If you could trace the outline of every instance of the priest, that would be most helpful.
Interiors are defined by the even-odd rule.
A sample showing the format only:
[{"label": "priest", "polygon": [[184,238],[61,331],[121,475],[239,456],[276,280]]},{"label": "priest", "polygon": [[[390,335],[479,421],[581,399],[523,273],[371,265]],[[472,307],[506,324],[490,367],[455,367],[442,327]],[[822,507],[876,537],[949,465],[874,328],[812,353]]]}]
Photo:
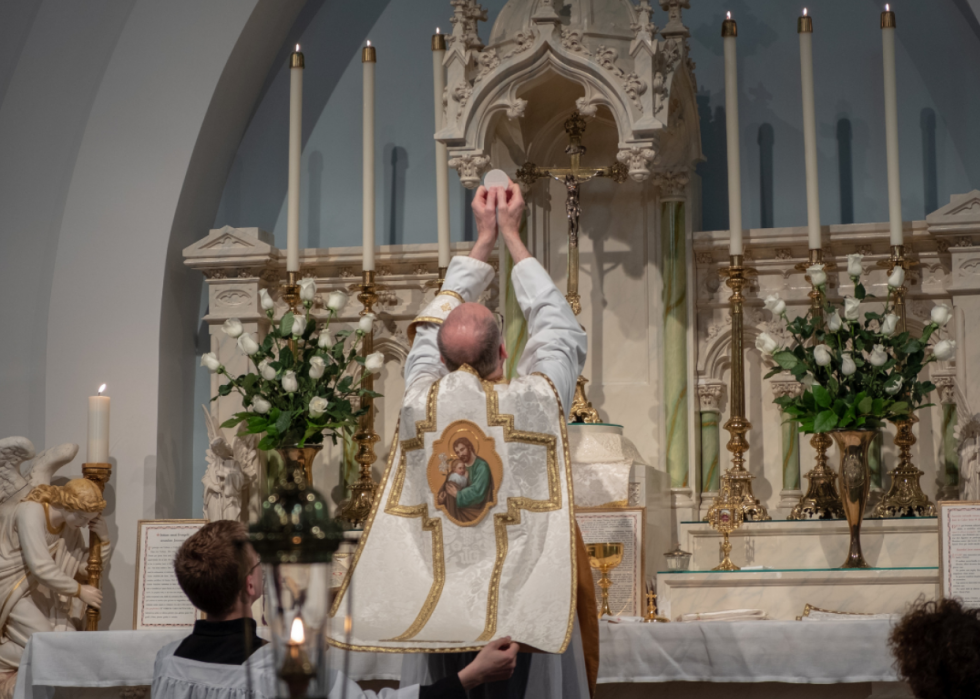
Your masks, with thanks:
[{"label": "priest", "polygon": [[[514,677],[504,687],[488,687],[488,696],[586,697],[594,690],[598,661],[598,632],[592,578],[585,549],[576,526],[566,431],[567,412],[586,356],[587,338],[564,298],[540,263],[531,256],[518,234],[525,204],[518,187],[511,182],[507,188],[478,189],[472,206],[479,236],[469,257],[454,257],[440,292],[408,329],[415,342],[405,364],[405,393],[397,432],[374,504],[349,571],[331,608],[333,618],[350,618],[349,631],[336,631],[331,642],[347,649],[430,654],[405,660],[402,683],[430,682],[459,671],[482,646],[499,636],[509,636],[523,648]],[[477,302],[493,278],[494,270],[488,262],[497,242],[498,230],[514,260],[512,281],[528,326],[528,340],[518,366],[518,379],[502,381],[506,351],[494,314]]]}]

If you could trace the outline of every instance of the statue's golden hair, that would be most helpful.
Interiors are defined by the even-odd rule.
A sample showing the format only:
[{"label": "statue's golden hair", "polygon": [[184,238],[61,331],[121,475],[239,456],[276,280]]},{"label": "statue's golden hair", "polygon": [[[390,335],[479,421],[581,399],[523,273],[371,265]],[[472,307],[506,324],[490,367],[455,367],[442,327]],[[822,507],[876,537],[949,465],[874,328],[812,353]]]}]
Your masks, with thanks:
[{"label": "statue's golden hair", "polygon": [[95,482],[84,478],[71,479],[65,486],[38,485],[24,498],[23,502],[35,502],[51,505],[67,511],[100,512],[105,508],[107,503],[102,496],[101,490]]}]

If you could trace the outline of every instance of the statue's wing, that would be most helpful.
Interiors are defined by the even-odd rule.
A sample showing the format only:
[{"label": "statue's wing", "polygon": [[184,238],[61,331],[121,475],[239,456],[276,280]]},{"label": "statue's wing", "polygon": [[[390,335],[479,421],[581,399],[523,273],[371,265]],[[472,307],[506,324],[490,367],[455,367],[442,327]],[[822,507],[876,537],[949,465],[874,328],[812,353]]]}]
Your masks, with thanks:
[{"label": "statue's wing", "polygon": [[257,445],[260,435],[239,434],[234,441],[234,459],[239,465],[249,481],[254,481],[258,474],[258,456]]},{"label": "statue's wing", "polygon": [[207,406],[202,404],[202,410],[204,411],[209,443],[221,436],[219,426],[213,418]]},{"label": "statue's wing", "polygon": [[62,467],[74,459],[78,451],[78,444],[67,443],[44,451],[34,461],[29,472],[28,480],[31,487],[39,485],[50,485],[53,474]]},{"label": "statue's wing", "polygon": [[980,415],[973,413],[972,409],[967,399],[958,386],[956,386],[954,382],[955,402],[957,413],[957,421],[956,432],[958,441],[962,444],[967,440],[980,438]]},{"label": "statue's wing", "polygon": [[10,496],[22,489],[28,482],[21,473],[20,467],[23,462],[34,457],[35,453],[34,447],[30,440],[24,437],[8,437],[0,441],[0,503],[7,500]]}]

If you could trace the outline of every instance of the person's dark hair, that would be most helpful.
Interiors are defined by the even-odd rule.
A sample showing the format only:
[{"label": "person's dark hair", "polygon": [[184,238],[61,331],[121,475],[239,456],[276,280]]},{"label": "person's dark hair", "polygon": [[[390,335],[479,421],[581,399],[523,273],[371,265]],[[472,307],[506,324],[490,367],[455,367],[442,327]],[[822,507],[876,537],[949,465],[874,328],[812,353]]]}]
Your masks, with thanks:
[{"label": "person's dark hair", "polygon": [[980,609],[964,609],[956,598],[927,602],[920,598],[894,628],[889,639],[889,645],[896,658],[899,675],[907,681],[917,699],[980,699]]},{"label": "person's dark hair", "polygon": [[461,351],[457,348],[454,352],[447,351],[443,339],[441,326],[437,336],[438,348],[450,372],[458,370],[461,365],[468,364],[484,379],[497,370],[500,344],[500,331],[493,316],[488,316],[482,327],[477,329],[479,334],[468,351]]},{"label": "person's dark hair", "polygon": [[246,553],[248,538],[247,529],[243,523],[227,520],[220,520],[207,524],[183,543],[175,557],[174,566],[178,583],[194,606],[209,615],[218,616],[228,613],[244,592],[249,569]]}]

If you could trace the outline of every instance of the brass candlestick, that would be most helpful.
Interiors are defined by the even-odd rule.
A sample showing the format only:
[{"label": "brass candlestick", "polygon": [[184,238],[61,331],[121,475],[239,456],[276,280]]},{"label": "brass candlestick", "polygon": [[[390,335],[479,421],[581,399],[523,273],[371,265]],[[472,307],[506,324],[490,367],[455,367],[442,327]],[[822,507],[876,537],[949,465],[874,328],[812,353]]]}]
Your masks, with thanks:
[{"label": "brass candlestick", "polygon": [[[90,531],[89,540],[89,553],[87,563],[87,584],[94,587],[101,589],[101,576],[103,571],[102,542],[96,533]],[[111,475],[112,467],[111,463],[83,463],[82,468],[83,477],[96,483],[104,495],[105,486]],[[86,610],[84,631],[97,631],[100,618],[100,610],[90,606]]]},{"label": "brass candlestick", "polygon": [[612,585],[612,581],[609,577],[609,572],[621,563],[624,550],[624,543],[593,543],[586,545],[591,567],[599,570],[601,575],[598,584],[602,591],[602,600],[598,614],[599,618],[605,615],[613,616],[609,605],[609,590]]},{"label": "brass candlestick", "polygon": [[[766,521],[771,519],[766,509],[753,494],[751,482],[754,477],[744,468],[744,453],[750,448],[745,435],[751,427],[745,415],[744,349],[743,336],[743,310],[744,298],[742,291],[749,277],[757,275],[756,270],[744,266],[743,255],[731,255],[729,267],[720,271],[732,291],[730,299],[730,312],[732,320],[730,403],[730,417],[724,428],[732,434],[726,448],[732,453],[732,465],[721,477],[723,494],[727,483],[728,491],[727,506],[738,508],[742,519],[750,521]],[[722,493],[715,499],[715,506],[722,500]]]},{"label": "brass candlestick", "polygon": [[[899,464],[891,473],[891,483],[888,491],[872,511],[871,518],[891,518],[907,516],[936,516],[936,507],[924,493],[919,482],[923,472],[914,465],[911,454],[911,448],[917,440],[913,433],[913,426],[919,419],[911,413],[907,419],[896,422],[897,431],[894,442],[899,449]],[[887,268],[889,276],[897,268],[903,268],[906,272],[918,266],[918,262],[905,256],[905,245],[893,245],[891,257],[887,260],[880,261],[878,266]],[[904,283],[900,287],[893,289],[892,296],[895,312],[900,317],[900,332],[907,332],[905,296],[908,290]]]},{"label": "brass candlestick", "polygon": [[669,623],[670,619],[660,615],[657,607],[657,594],[652,586],[646,591],[646,614],[643,621],[647,623]]},{"label": "brass candlestick", "polygon": [[[808,489],[788,516],[789,520],[818,519],[844,519],[845,514],[836,486],[837,475],[827,466],[828,457],[826,452],[833,442],[829,435],[822,433],[815,433],[809,442],[816,452],[816,466],[804,476],[808,479]],[[805,273],[810,266],[819,265],[826,271],[834,268],[834,263],[824,263],[822,249],[809,249],[808,262],[796,265],[795,269]],[[822,324],[823,309],[821,301],[822,294],[807,276],[811,284],[811,290],[808,295],[811,300],[811,307],[815,323]]]},{"label": "brass candlestick", "polygon": [[[360,475],[357,481],[351,485],[351,496],[341,503],[339,517],[349,522],[355,527],[364,522],[371,511],[377,486],[371,475],[371,467],[377,459],[374,450],[374,444],[380,440],[374,429],[375,410],[374,399],[370,397],[362,397],[361,406],[369,410],[360,418],[358,431],[352,436],[359,447],[355,459],[360,464]],[[375,281],[375,271],[364,270],[361,284],[351,285],[350,290],[359,292],[357,297],[363,306],[360,316],[374,312],[374,306],[378,300],[378,292],[381,288]],[[366,357],[373,352],[374,328],[362,338],[362,355]],[[374,388],[374,375],[367,375],[362,382],[362,387],[372,392]]]}]

